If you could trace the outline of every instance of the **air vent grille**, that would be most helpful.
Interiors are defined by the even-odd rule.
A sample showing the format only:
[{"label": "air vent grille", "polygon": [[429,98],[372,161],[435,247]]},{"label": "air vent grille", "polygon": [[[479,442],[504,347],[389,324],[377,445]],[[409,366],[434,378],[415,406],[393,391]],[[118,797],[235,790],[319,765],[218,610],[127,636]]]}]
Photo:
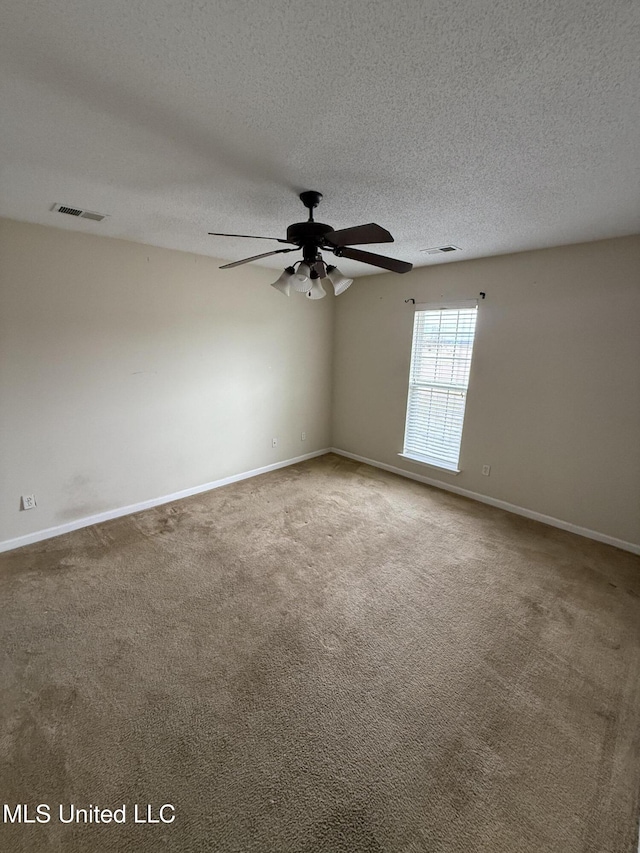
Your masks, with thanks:
[{"label": "air vent grille", "polygon": [[53,211],[84,219],[88,219],[94,221],[99,222],[106,218],[107,215],[95,212],[72,207],[60,204],[55,204],[52,208]]},{"label": "air vent grille", "polygon": [[460,247],[451,244],[440,247],[435,247],[421,250],[421,252],[432,255],[461,251]]}]

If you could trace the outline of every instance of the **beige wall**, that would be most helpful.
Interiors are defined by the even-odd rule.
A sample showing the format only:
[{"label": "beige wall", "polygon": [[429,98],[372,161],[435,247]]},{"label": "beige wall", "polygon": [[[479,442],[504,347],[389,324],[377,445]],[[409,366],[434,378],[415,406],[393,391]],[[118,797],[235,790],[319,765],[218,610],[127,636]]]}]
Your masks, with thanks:
[{"label": "beige wall", "polygon": [[[341,298],[312,303],[301,297],[286,299],[268,286],[275,274],[253,266],[220,273],[216,259],[0,219],[0,542],[333,446],[387,464],[638,545],[640,537],[640,236],[431,267],[404,276],[382,275],[358,279]],[[480,308],[461,458],[462,473],[456,476],[401,459],[413,312],[404,300],[469,299],[483,290],[487,295]],[[18,500],[23,493],[36,493],[38,509],[21,513]],[[332,353],[333,357],[333,436],[330,423]],[[483,463],[493,466],[489,479],[480,475]]]},{"label": "beige wall", "polygon": [[[333,299],[313,303],[299,295],[286,298],[268,286],[277,274],[251,265],[231,271],[219,271],[216,259],[0,219],[0,542],[112,509],[159,497],[329,446],[331,358]],[[36,493],[36,510],[18,511],[22,493]],[[272,450],[272,437],[279,438],[279,446]]]},{"label": "beige wall", "polygon": [[[640,236],[422,268],[402,277],[389,274],[360,278],[336,303],[333,445],[337,448],[558,519],[629,543],[640,544]],[[412,330],[412,309],[403,300],[412,297],[418,302],[476,297],[481,290],[487,293],[480,306],[461,454],[461,473],[457,476],[401,459]],[[492,465],[490,478],[480,474],[483,463]]]}]

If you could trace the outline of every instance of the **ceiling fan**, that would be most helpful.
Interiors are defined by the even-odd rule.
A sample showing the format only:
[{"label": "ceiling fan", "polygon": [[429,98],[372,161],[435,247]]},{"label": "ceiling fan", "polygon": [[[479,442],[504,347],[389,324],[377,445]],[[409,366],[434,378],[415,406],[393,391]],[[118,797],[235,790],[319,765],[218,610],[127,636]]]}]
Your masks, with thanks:
[{"label": "ceiling fan", "polygon": [[412,269],[412,264],[401,260],[353,248],[354,244],[358,245],[376,243],[393,242],[393,237],[387,230],[373,223],[337,230],[328,225],[314,221],[313,212],[322,198],[322,193],[315,191],[304,191],[298,196],[309,212],[308,221],[291,224],[287,229],[286,239],[250,235],[209,232],[210,236],[244,237],[272,240],[294,246],[260,254],[223,265],[219,269],[227,269],[277,254],[302,251],[303,258],[287,268],[272,286],[289,297],[292,285],[295,291],[306,293],[310,299],[318,299],[327,295],[321,283],[326,278],[332,283],[336,297],[344,292],[354,280],[346,278],[335,266],[325,263],[320,250],[331,252],[338,257],[344,257],[398,273],[406,273]]}]

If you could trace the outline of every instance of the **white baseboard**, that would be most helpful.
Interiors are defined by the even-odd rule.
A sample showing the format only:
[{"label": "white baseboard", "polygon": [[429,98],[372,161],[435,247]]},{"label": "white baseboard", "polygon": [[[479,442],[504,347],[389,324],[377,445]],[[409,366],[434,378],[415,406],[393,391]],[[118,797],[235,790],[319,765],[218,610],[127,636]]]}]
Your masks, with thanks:
[{"label": "white baseboard", "polygon": [[298,457],[275,463],[259,468],[179,491],[175,493],[155,498],[135,504],[106,511],[69,522],[59,526],[52,527],[0,542],[0,553],[48,539],[82,528],[158,506],[198,494],[307,460],[331,452],[328,448],[312,452]]},{"label": "white baseboard", "polygon": [[497,499],[452,485],[418,474],[348,452],[338,448],[331,448],[331,452],[368,465],[460,495],[554,527],[628,551],[635,554],[640,554],[640,545],[629,542],[549,516]]},{"label": "white baseboard", "polygon": [[350,459],[420,482],[550,525],[636,554],[640,554],[640,545],[622,540],[500,500],[445,483],[437,480],[345,451],[339,448],[327,448],[221,479],[135,504],[110,510],[11,539],[0,542],[0,553],[58,536],[72,531],[188,497],[291,465],[332,452]]}]

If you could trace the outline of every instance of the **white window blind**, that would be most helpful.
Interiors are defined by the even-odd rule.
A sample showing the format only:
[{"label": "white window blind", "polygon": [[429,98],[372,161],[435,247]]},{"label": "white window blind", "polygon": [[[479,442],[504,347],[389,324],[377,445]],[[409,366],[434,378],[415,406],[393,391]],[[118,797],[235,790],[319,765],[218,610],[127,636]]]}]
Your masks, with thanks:
[{"label": "white window blind", "polygon": [[458,307],[418,307],[415,313],[407,411],[403,456],[454,471],[458,470],[463,424],[477,316],[477,303],[460,303]]}]

